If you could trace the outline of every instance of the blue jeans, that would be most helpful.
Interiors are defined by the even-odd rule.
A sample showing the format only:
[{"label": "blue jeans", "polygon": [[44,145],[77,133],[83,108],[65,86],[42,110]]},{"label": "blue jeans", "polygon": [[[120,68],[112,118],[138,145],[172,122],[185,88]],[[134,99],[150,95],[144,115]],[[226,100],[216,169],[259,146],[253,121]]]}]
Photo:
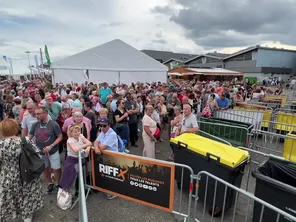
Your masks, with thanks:
[{"label": "blue jeans", "polygon": [[116,132],[120,137],[123,140],[127,140],[128,142],[129,134],[129,128],[128,123],[123,123],[125,124],[116,124]]}]

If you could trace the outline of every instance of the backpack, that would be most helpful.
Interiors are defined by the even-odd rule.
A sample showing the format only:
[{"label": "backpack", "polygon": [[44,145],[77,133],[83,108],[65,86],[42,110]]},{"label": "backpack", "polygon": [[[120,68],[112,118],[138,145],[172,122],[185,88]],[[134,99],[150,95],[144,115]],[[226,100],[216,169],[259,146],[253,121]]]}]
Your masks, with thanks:
[{"label": "backpack", "polygon": [[124,152],[126,147],[124,142],[123,141],[120,136],[117,135],[118,141],[118,151],[120,152]]},{"label": "backpack", "polygon": [[29,143],[25,137],[22,137],[22,151],[20,155],[20,162],[19,160],[20,168],[20,173],[22,182],[30,183],[32,181],[37,178],[39,178],[45,169],[45,163],[43,159],[35,150],[32,144],[30,142]]}]

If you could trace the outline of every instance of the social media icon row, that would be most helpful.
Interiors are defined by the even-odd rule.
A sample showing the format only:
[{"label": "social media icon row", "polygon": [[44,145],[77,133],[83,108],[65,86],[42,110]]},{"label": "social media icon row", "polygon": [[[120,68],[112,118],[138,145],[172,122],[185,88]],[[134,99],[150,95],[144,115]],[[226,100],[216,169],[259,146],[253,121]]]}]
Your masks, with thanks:
[{"label": "social media icon row", "polygon": [[132,181],[130,181],[130,185],[146,189],[150,190],[157,191],[157,188],[155,187],[140,183]]}]

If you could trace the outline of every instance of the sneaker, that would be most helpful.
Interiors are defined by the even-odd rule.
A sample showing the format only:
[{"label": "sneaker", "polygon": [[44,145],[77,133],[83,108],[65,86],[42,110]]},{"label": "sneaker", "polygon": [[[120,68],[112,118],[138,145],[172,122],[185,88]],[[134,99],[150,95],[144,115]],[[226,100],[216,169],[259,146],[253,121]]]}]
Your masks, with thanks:
[{"label": "sneaker", "polygon": [[48,184],[47,190],[47,194],[51,194],[54,190],[55,188],[54,184]]},{"label": "sneaker", "polygon": [[106,195],[107,199],[107,200],[111,200],[117,197],[117,196],[109,194]]},{"label": "sneaker", "polygon": [[131,152],[127,149],[126,148],[124,152],[128,154],[129,153]]}]

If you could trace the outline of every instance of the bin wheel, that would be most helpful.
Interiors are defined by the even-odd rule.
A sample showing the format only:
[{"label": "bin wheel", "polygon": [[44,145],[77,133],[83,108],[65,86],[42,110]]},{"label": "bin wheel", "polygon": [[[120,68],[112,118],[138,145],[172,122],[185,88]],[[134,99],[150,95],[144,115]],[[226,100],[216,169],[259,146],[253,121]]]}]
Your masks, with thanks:
[{"label": "bin wheel", "polygon": [[[222,209],[216,206],[215,206],[214,210],[213,217],[220,217],[222,214]],[[209,214],[212,215],[213,209],[214,208],[210,208],[209,210]]]},{"label": "bin wheel", "polygon": [[181,182],[177,182],[177,186],[178,190],[181,190]]}]

